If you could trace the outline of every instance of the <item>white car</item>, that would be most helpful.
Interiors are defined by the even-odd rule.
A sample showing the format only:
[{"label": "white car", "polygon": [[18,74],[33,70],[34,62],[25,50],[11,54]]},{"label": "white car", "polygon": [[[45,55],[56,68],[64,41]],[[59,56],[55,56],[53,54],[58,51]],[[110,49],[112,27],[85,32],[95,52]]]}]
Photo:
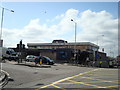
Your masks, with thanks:
[{"label": "white car", "polygon": [[26,61],[30,62],[28,61],[33,62],[34,62],[36,58],[36,56],[30,55],[29,54],[26,58]]}]

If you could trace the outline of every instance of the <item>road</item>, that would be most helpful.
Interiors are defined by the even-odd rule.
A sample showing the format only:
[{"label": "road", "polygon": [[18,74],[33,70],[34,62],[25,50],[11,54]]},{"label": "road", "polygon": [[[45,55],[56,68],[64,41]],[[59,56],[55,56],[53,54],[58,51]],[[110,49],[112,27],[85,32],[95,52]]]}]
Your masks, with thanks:
[{"label": "road", "polygon": [[8,63],[4,63],[3,65],[3,69],[9,73],[10,77],[11,78],[9,82],[4,88],[33,88],[37,90],[39,90],[43,88],[57,88],[62,89],[73,88],[77,89],[78,88],[109,88],[118,90],[118,69],[116,68],[98,68],[82,67],[67,65],[57,64],[50,66],[46,66],[46,65],[42,67],[38,66],[38,67],[28,65],[19,65],[15,63],[14,64]]}]

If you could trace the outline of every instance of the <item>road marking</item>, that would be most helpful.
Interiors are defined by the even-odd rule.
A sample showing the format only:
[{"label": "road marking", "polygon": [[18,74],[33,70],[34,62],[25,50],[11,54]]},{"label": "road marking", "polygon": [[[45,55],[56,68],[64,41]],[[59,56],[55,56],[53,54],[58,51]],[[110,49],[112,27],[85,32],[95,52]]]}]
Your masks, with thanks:
[{"label": "road marking", "polygon": [[65,90],[67,90],[56,85],[51,85],[53,86],[60,89]]},{"label": "road marking", "polygon": [[47,85],[39,88],[45,88],[53,85],[54,84],[51,84]]},{"label": "road marking", "polygon": [[3,70],[0,71],[5,72],[3,73],[7,74],[7,76],[10,76],[9,73]]},{"label": "road marking", "polygon": [[94,80],[97,80],[101,82],[106,82],[115,83],[119,83],[115,81],[111,81],[99,79],[95,78],[87,77],[79,77],[82,78]]},{"label": "road marking", "polygon": [[98,88],[107,88],[105,87],[95,85],[89,84],[82,82],[78,82],[71,80],[67,80],[73,82],[75,85],[77,83],[89,86],[92,86]]},{"label": "road marking", "polygon": [[120,87],[120,85],[115,85],[111,86],[107,86],[107,88],[116,87]]},{"label": "road marking", "polygon": [[[97,69],[96,69],[86,72],[80,73],[80,74],[69,77],[56,81],[51,84],[40,87],[36,90],[39,90],[41,88],[46,88],[50,86],[51,86],[61,89],[65,90],[65,89],[56,85],[57,84],[76,84],[77,83],[85,85],[94,87],[99,88],[104,88],[115,87],[118,85],[110,86],[106,86],[102,87],[104,86],[99,86],[90,84],[83,82],[77,82],[69,79],[72,79],[79,76],[80,76],[82,77],[80,78],[92,79],[93,81],[93,78],[87,77],[83,77],[80,75],[82,75],[93,72],[99,70],[101,70],[101,68]],[[113,83],[114,82],[115,84],[115,81],[110,81],[98,79],[96,80],[100,80],[97,82],[108,82]],[[60,82],[66,81],[66,80],[71,82],[73,83],[62,83]],[[96,82],[96,81],[95,80],[95,82]]]},{"label": "road marking", "polygon": [[80,74],[69,77],[56,81],[51,84],[43,86],[38,88],[37,90],[41,88],[45,88],[51,86],[52,86],[61,82],[74,78],[79,76],[82,75],[92,72],[99,70],[101,69],[99,68],[100,69],[96,69],[86,72],[80,73]]}]

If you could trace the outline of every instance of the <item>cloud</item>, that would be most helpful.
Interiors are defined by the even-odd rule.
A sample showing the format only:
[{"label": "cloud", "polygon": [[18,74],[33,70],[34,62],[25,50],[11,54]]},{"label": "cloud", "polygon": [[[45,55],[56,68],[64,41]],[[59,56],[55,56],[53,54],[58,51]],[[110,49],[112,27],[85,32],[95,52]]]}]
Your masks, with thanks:
[{"label": "cloud", "polygon": [[[116,54],[117,54],[118,46],[117,47],[118,43],[117,45],[118,41],[118,19],[114,19],[111,14],[105,11],[95,12],[90,11],[92,10],[87,10],[83,12],[82,12],[78,22],[79,22],[79,24],[82,28],[82,33],[78,33],[78,37],[77,35],[78,41],[90,41],[97,44],[97,41],[100,46],[100,48],[105,48],[105,50],[108,54],[111,50],[112,51]],[[115,51],[116,49],[116,53]],[[80,37],[82,38],[79,38]]]},{"label": "cloud", "polygon": [[[63,13],[60,15],[58,15],[51,20],[49,18],[46,22],[46,24],[42,24],[42,23],[40,20],[40,18],[38,18],[31,20],[30,21],[28,24],[21,29],[10,29],[4,28],[3,31],[4,45],[9,47],[15,47],[18,42],[22,39],[25,44],[32,42],[36,42],[40,43],[45,42],[52,42],[52,40],[57,39],[63,39],[68,41],[69,42],[74,42],[74,39],[75,23],[70,21],[73,19],[77,24],[77,41],[80,42],[86,41],[98,44],[103,48],[104,46],[106,52],[109,54],[110,50],[114,52],[117,56],[118,40],[117,42],[118,36],[118,19],[113,18],[113,17],[109,12],[105,11],[94,12],[90,10],[87,10],[83,12],[79,13],[79,11],[75,9],[69,9],[64,13]],[[50,24],[51,23],[53,24]]]}]

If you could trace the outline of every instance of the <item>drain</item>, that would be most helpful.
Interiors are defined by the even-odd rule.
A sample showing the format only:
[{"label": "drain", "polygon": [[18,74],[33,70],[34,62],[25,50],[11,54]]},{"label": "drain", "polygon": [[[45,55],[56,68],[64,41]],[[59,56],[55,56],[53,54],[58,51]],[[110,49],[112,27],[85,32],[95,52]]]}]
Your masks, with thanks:
[{"label": "drain", "polygon": [[38,74],[38,72],[34,72],[34,74]]},{"label": "drain", "polygon": [[7,80],[13,82],[15,80],[10,78]]},{"label": "drain", "polygon": [[14,82],[13,81],[15,80],[10,77],[8,77],[8,81]]}]

